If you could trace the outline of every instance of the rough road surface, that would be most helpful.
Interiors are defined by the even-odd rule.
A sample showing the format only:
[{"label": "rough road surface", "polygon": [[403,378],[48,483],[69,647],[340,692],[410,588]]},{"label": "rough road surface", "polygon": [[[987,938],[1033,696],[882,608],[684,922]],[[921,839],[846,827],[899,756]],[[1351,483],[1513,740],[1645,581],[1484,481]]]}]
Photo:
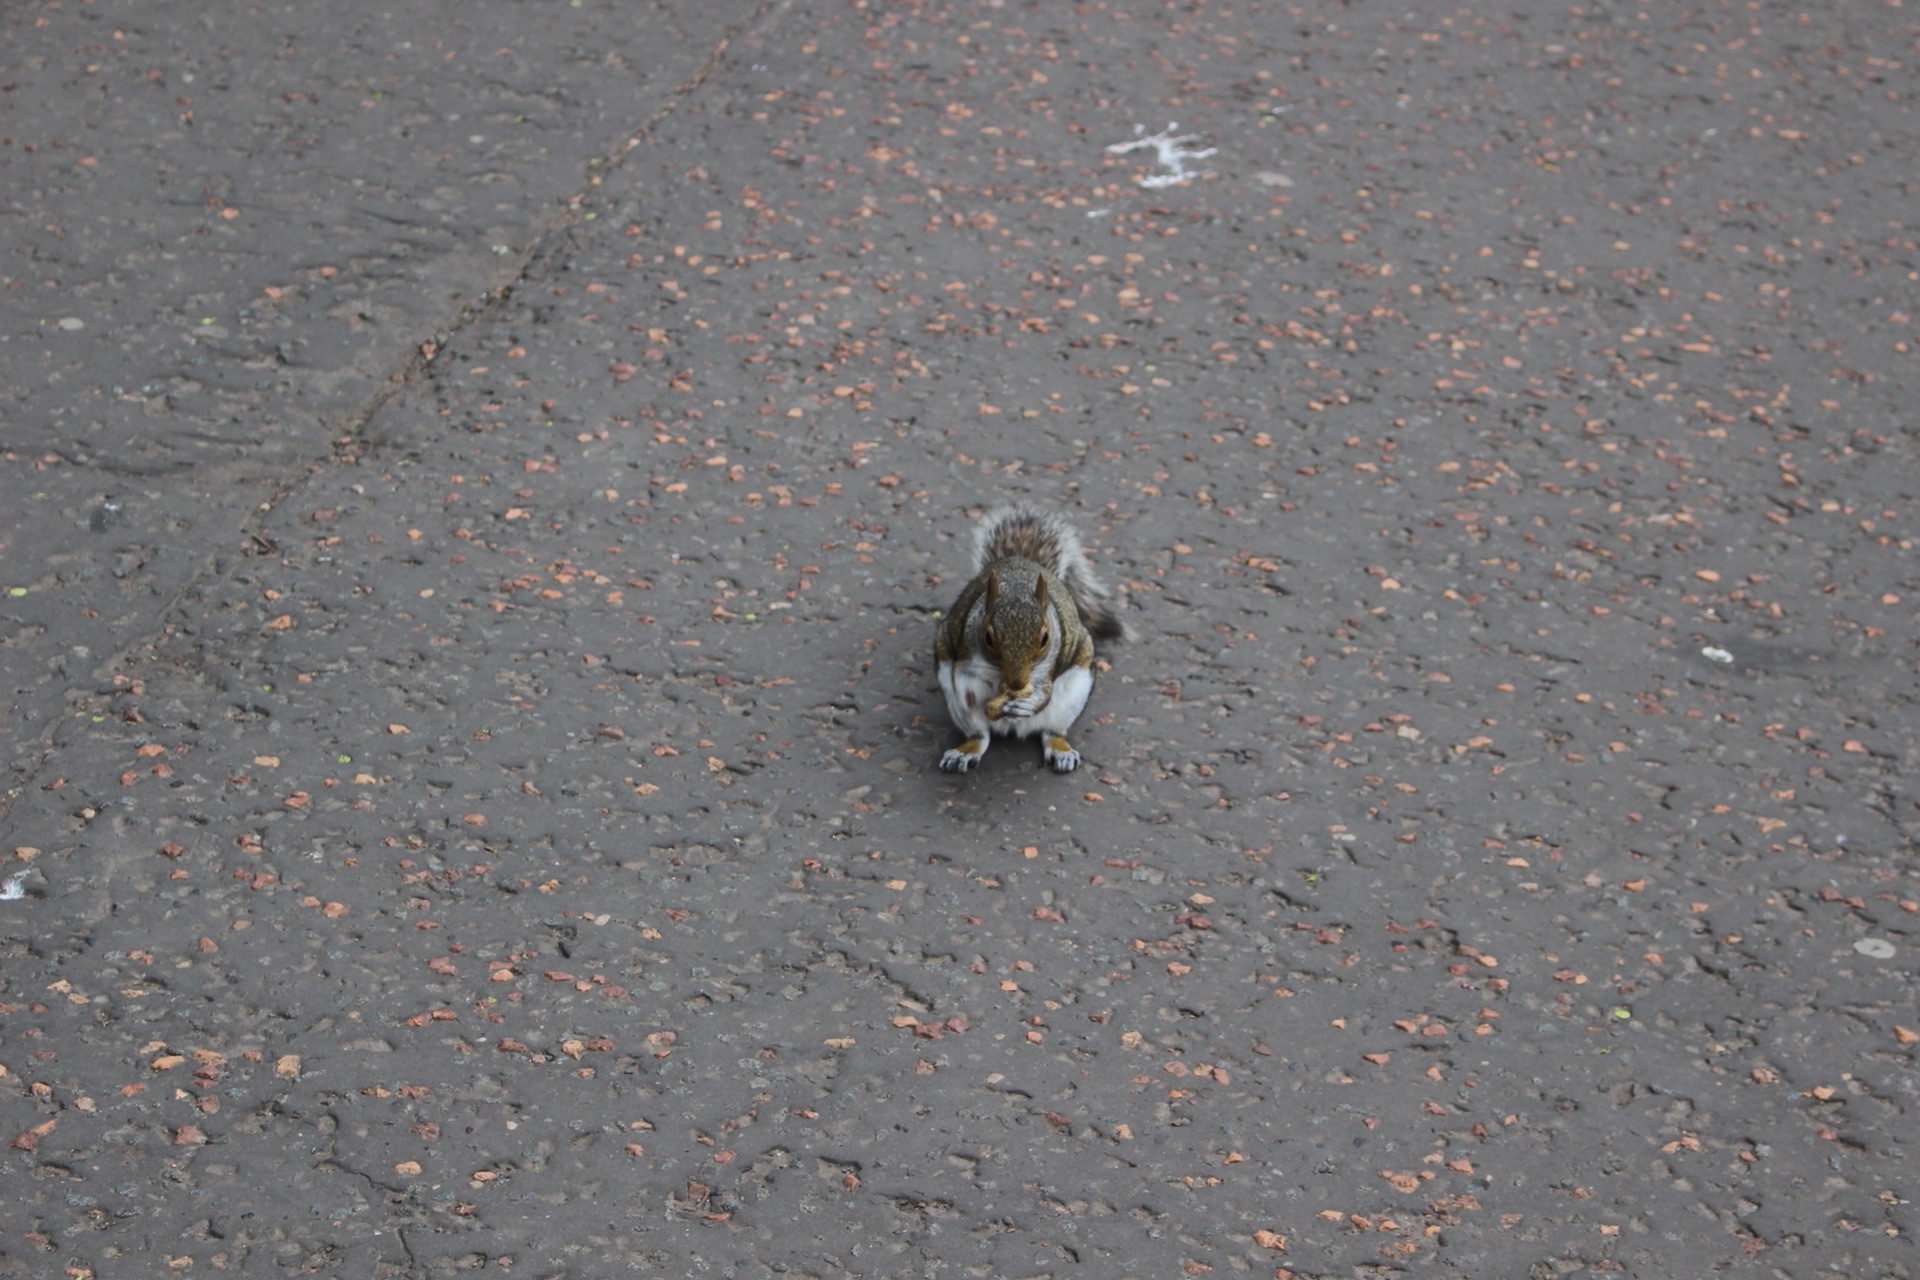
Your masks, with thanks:
[{"label": "rough road surface", "polygon": [[[955,1277],[1916,1275],[1915,690],[1916,104],[1919,19],[1897,3],[1473,6],[1098,3],[452,4],[254,8],[68,1],[1,14],[0,649],[8,751],[0,904],[0,1275]],[[964,581],[971,519],[1009,496],[1049,503],[1087,530],[1136,640],[1108,650],[1068,777],[1007,742],[962,778],[933,768],[952,736],[932,678],[932,622]]]}]

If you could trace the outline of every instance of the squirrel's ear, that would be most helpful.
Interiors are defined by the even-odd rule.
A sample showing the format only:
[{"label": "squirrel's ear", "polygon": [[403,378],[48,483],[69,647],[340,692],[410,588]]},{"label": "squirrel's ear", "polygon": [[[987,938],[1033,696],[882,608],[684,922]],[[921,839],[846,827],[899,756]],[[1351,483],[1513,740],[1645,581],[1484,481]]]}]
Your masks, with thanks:
[{"label": "squirrel's ear", "polygon": [[997,574],[989,572],[988,576],[986,596],[989,607],[997,602],[999,595],[999,586]]},{"label": "squirrel's ear", "polygon": [[1035,602],[1040,605],[1045,605],[1047,598],[1047,582],[1045,576],[1041,576],[1036,579],[1037,584],[1034,596]]}]

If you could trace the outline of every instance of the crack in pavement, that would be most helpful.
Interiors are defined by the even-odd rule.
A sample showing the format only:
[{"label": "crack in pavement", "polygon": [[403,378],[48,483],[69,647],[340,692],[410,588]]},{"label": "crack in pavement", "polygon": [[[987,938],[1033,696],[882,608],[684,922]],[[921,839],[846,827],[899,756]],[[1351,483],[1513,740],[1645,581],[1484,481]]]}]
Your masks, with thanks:
[{"label": "crack in pavement", "polygon": [[[532,222],[528,245],[506,257],[506,270],[433,330],[435,335],[400,357],[379,386],[340,418],[329,451],[289,465],[277,478],[269,478],[251,517],[229,533],[242,539],[246,554],[263,554],[275,544],[264,533],[261,521],[295,494],[330,469],[354,463],[377,446],[364,435],[369,424],[384,407],[417,384],[433,367],[434,358],[457,336],[495,316],[563,233],[580,222],[580,207],[595,189],[624,168],[627,160],[682,103],[711,79],[736,41],[768,23],[791,7],[791,0],[762,0],[746,18],[728,26],[693,73],[665,91],[659,104],[631,129],[611,155],[584,158],[590,176],[552,212]],[[60,730],[75,723],[75,716],[99,712],[107,696],[98,688],[139,652],[152,653],[174,630],[174,617],[216,568],[221,552],[210,548],[154,613],[148,632],[117,647],[92,669],[88,692],[69,685],[60,708],[49,708],[40,724],[27,726],[24,737],[40,742],[34,757],[0,793],[0,820],[8,816],[22,794],[38,780],[54,751],[64,744]],[[222,537],[219,548],[232,545]]]}]

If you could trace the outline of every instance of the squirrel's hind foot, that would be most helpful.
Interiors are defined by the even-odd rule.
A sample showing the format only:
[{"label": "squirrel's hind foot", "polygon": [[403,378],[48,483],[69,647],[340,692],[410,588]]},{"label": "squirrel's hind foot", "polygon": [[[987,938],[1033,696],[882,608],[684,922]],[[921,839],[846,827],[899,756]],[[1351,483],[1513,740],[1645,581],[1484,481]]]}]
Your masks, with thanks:
[{"label": "squirrel's hind foot", "polygon": [[939,762],[939,767],[942,771],[949,772],[966,773],[983,758],[987,745],[986,737],[971,737],[958,746],[945,752]]},{"label": "squirrel's hind foot", "polygon": [[1081,761],[1081,755],[1063,735],[1051,734],[1044,739],[1044,756],[1046,763],[1059,773],[1067,773],[1077,768]]}]

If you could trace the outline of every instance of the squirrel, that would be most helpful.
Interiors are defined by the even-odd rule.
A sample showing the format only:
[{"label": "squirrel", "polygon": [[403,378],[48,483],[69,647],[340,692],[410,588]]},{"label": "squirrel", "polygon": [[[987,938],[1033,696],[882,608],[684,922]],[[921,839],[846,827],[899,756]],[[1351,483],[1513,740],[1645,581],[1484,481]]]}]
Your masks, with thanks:
[{"label": "squirrel", "polygon": [[938,680],[954,722],[968,737],[942,755],[938,767],[947,772],[965,772],[981,762],[993,734],[1042,737],[1045,762],[1058,772],[1071,772],[1082,760],[1065,735],[1085,706],[1093,685],[1094,640],[1121,640],[1128,633],[1086,559],[1079,533],[1057,515],[1022,504],[990,510],[975,529],[973,563],[974,574],[936,631],[935,650]]}]

